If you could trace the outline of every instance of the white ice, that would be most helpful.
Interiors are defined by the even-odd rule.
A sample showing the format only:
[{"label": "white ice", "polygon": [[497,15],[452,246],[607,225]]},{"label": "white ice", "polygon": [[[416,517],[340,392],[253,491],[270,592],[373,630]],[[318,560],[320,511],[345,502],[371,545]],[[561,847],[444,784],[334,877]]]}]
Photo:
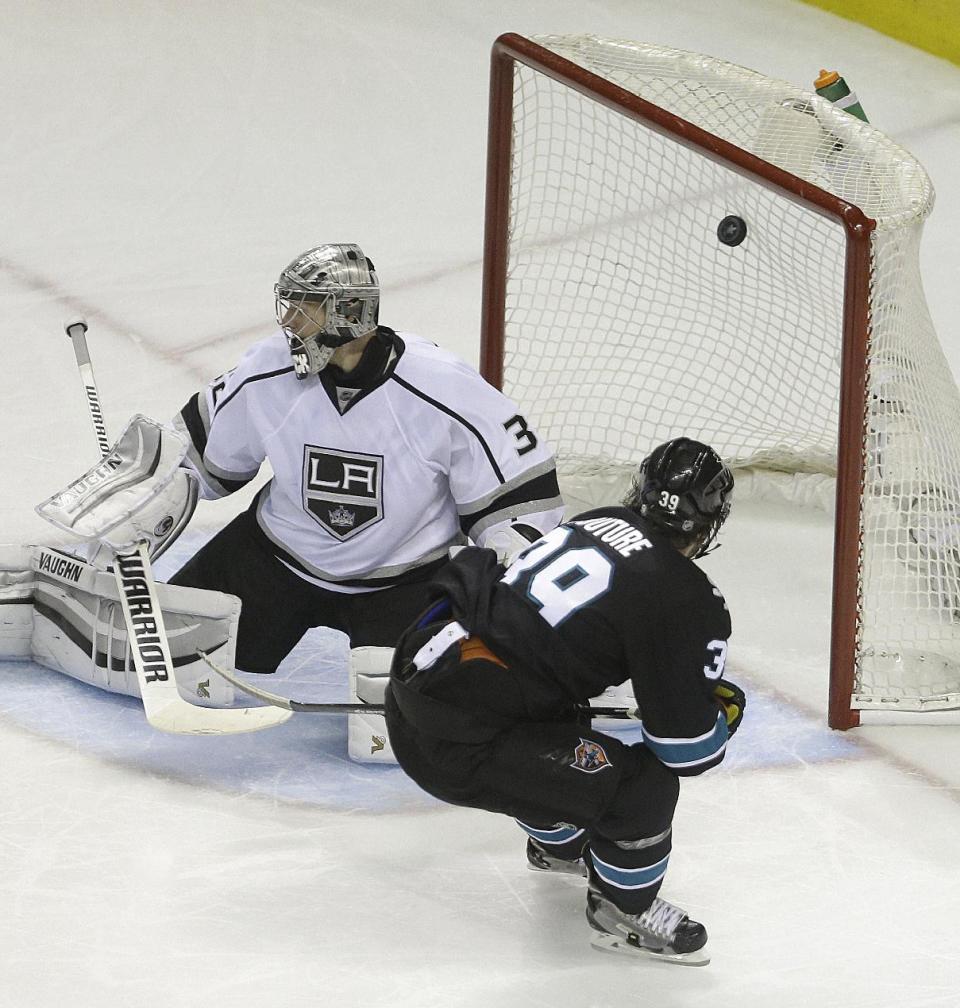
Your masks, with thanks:
[{"label": "white ice", "polygon": [[[699,970],[633,962],[589,948],[581,885],[526,872],[518,829],[503,817],[436,804],[395,770],[348,763],[343,718],[298,716],[275,731],[224,739],[163,736],[148,730],[136,702],[107,696],[31,665],[0,664],[0,1007],[5,1008],[286,1008],[290,1006],[591,1008],[956,1006],[959,996],[960,728],[869,728],[840,735],[825,728],[830,529],[825,517],[745,506],[732,519],[724,547],[709,563],[734,612],[731,674],[750,689],[750,711],[724,768],[684,785],[665,895],[708,924],[713,963]],[[32,507],[90,465],[96,454],[63,322],[84,313],[109,427],[115,433],[134,411],[165,419],[272,323],[272,285],[279,268],[301,249],[323,241],[358,241],[377,262],[384,284],[383,321],[427,336],[477,362],[488,54],[497,34],[590,32],[703,51],[807,87],[822,66],[843,71],[874,121],[926,164],[939,194],[922,253],[927,298],[954,374],[960,373],[957,150],[960,133],[960,69],[870,31],[790,0],[546,0],[366,3],[149,0],[3,3],[0,36],[0,339],[2,371],[0,542],[51,539]],[[339,666],[310,638],[287,666],[287,689],[343,696]],[[245,505],[250,496],[205,506],[179,548],[183,555]]]}]

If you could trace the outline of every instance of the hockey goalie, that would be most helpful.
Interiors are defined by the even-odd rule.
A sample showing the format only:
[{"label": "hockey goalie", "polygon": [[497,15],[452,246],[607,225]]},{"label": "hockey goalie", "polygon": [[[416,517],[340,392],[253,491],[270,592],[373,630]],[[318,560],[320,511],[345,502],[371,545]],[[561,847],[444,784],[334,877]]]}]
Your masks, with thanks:
[{"label": "hockey goalie", "polygon": [[[282,270],[274,290],[277,328],[250,347],[235,367],[211,381],[184,405],[168,430],[139,416],[97,466],[40,508],[53,524],[90,544],[88,559],[95,568],[112,555],[121,610],[134,588],[150,587],[149,558],[164,548],[189,519],[195,500],[224,497],[249,484],[268,463],[273,474],[250,507],[226,525],[173,575],[156,604],[162,609],[185,596],[169,593],[174,587],[200,589],[240,600],[240,613],[220,647],[217,664],[226,669],[236,661],[243,672],[271,675],[309,629],[323,626],[346,633],[351,647],[349,683],[356,704],[380,705],[398,634],[428,605],[430,579],[448,562],[450,551],[470,541],[508,558],[560,522],[563,510],[552,451],[514,403],[453,354],[412,333],[401,333],[379,323],[380,286],[373,264],[356,245],[327,244],[305,251]],[[84,632],[68,672],[120,691],[158,689],[137,635],[138,622],[122,612],[133,647],[136,679],[112,670],[114,658],[101,634],[100,595],[82,603]],[[393,761],[383,720],[379,713],[356,711],[347,720],[350,757],[368,762]],[[183,641],[185,653],[170,657],[182,690],[221,708],[228,685],[209,679],[198,649]],[[51,648],[32,639],[31,650],[42,661]],[[153,633],[150,648],[162,647],[165,635]],[[129,567],[136,551],[140,570]]]}]

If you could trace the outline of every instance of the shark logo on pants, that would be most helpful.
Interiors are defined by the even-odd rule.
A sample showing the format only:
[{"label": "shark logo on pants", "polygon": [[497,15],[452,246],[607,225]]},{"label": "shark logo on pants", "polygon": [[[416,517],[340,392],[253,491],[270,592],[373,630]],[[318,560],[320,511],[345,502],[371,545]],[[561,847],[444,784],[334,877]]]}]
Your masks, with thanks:
[{"label": "shark logo on pants", "polygon": [[586,773],[596,773],[612,765],[603,747],[594,741],[580,738],[580,743],[576,748],[574,754],[573,767]]}]

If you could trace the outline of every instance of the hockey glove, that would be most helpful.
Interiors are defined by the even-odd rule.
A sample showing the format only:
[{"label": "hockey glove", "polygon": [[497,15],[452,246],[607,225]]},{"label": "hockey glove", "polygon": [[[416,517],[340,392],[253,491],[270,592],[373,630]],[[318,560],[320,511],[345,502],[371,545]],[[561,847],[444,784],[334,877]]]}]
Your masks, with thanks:
[{"label": "hockey glove", "polygon": [[735,684],[727,680],[721,678],[717,682],[713,692],[716,700],[725,713],[727,724],[728,737],[732,737],[739,727],[742,720],[746,704],[746,698],[743,690]]},{"label": "hockey glove", "polygon": [[179,433],[137,413],[131,420],[107,456],[69,486],[37,507],[37,513],[57,527],[89,542],[100,542],[115,552],[130,552],[140,540],[147,542],[151,558],[155,558],[175,540],[189,520],[197,503],[198,489],[195,474],[182,466],[188,443]]},{"label": "hockey glove", "polygon": [[519,554],[540,537],[542,533],[537,529],[517,523],[497,527],[491,534],[479,536],[478,545],[495,550],[498,561],[506,567],[510,566]]}]

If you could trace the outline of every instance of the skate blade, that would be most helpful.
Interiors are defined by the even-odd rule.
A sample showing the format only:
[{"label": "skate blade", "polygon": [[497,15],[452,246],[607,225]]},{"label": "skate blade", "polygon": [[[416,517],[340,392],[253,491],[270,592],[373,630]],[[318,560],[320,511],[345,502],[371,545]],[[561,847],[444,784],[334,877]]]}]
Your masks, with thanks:
[{"label": "skate blade", "polygon": [[599,951],[621,954],[649,960],[689,966],[705,966],[711,961],[704,948],[693,952],[678,954],[659,952],[629,944],[626,940],[615,935],[605,933],[595,932],[591,937],[591,945]]},{"label": "skate blade", "polygon": [[580,881],[587,877],[587,871],[584,866],[567,868],[561,868],[547,869],[539,868],[528,862],[527,865],[528,869],[540,875],[549,875],[573,880]]}]

